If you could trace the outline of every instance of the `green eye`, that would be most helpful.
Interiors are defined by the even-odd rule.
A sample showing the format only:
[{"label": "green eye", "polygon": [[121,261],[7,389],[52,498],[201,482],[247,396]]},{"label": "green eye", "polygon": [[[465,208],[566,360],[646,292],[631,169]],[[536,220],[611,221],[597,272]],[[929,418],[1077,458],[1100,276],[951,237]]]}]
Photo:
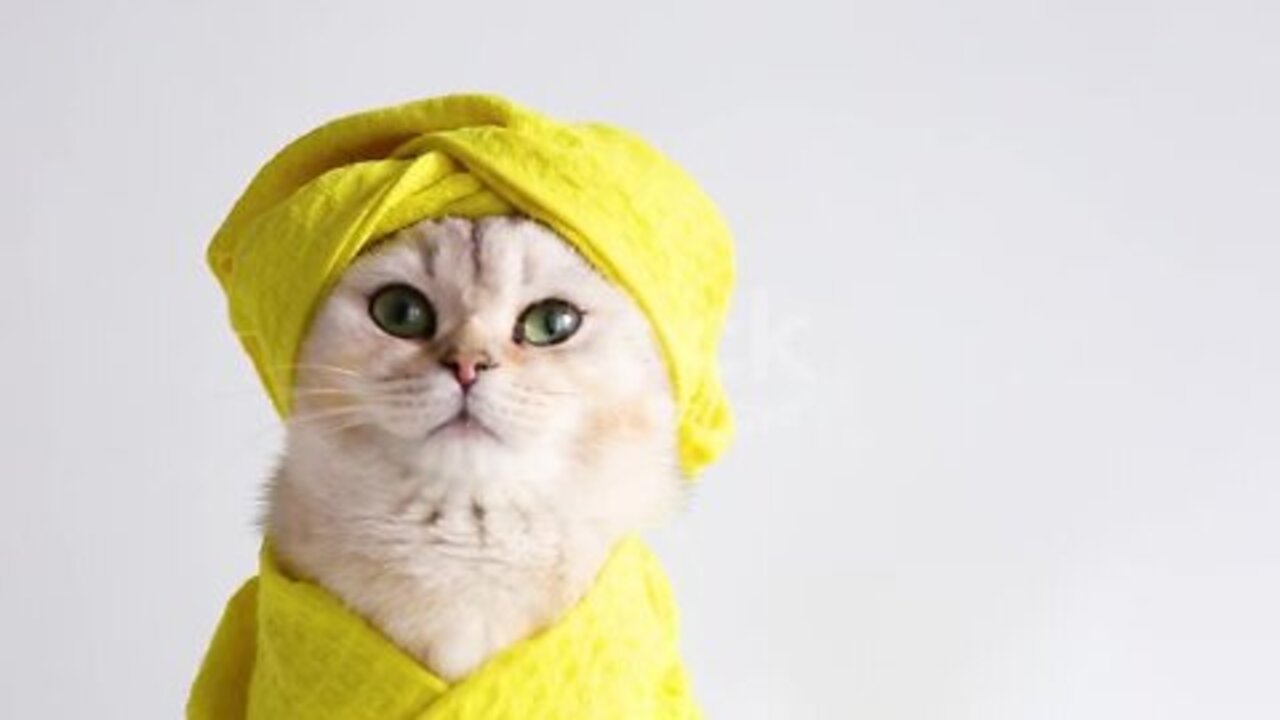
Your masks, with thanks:
[{"label": "green eye", "polygon": [[403,338],[429,338],[434,334],[436,327],[436,317],[430,302],[417,290],[407,285],[393,284],[379,289],[371,299],[369,307],[370,316],[381,329],[391,335]]},{"label": "green eye", "polygon": [[555,345],[566,340],[578,330],[582,321],[582,312],[567,302],[556,299],[548,299],[530,305],[522,314],[517,323],[515,335],[517,341],[539,346]]}]

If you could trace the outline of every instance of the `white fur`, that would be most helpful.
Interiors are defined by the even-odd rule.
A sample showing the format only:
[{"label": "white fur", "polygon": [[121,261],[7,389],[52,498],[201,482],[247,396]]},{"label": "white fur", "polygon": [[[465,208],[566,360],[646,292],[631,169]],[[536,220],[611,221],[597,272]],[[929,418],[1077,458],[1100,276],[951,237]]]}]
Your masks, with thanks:
[{"label": "white fur", "polygon": [[[458,219],[419,222],[368,249],[350,268],[319,308],[300,352],[294,404],[284,455],[269,488],[265,523],[286,568],[326,587],[439,675],[451,680],[464,676],[496,652],[556,619],[585,592],[617,537],[659,520],[677,505],[682,485],[676,468],[674,407],[663,366],[643,314],[553,232],[525,217],[494,217],[475,222]],[[389,282],[413,284],[435,305],[439,329],[431,341],[399,339],[382,332],[368,315],[369,297]],[[518,316],[531,303],[550,297],[565,299],[587,312],[580,330],[562,345],[541,348],[517,343],[512,334]],[[457,412],[464,400],[461,385],[441,362],[457,352],[486,354],[497,366],[481,373],[465,402],[485,431],[463,428],[427,436]]]}]

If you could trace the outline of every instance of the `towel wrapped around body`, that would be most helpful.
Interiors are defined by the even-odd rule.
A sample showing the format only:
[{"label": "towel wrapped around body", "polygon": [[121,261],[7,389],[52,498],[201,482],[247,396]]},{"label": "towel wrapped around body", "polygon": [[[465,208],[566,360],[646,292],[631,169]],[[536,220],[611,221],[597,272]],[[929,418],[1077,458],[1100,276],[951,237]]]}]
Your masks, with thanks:
[{"label": "towel wrapped around body", "polygon": [[639,540],[630,537],[617,546],[588,594],[551,627],[506,649],[452,687],[399,649],[320,586],[290,578],[278,566],[267,542],[261,551],[259,575],[245,583],[228,604],[190,696],[186,715],[192,720],[497,720],[654,718],[664,720],[684,720],[700,717],[678,650],[676,610],[668,584],[655,558]]}]

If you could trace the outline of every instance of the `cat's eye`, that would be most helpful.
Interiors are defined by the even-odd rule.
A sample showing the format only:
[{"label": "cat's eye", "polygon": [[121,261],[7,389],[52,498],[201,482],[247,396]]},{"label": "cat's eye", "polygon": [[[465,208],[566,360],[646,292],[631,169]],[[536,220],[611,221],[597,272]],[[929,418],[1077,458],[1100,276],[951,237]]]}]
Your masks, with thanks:
[{"label": "cat's eye", "polygon": [[376,324],[384,331],[391,335],[402,338],[430,339],[434,334],[436,327],[436,316],[433,308],[425,296],[413,287],[401,284],[392,284],[379,289],[371,298],[369,306],[369,314]]},{"label": "cat's eye", "polygon": [[573,335],[581,326],[583,313],[571,304],[560,299],[546,299],[530,305],[521,315],[516,325],[515,332],[515,341],[540,346],[548,346],[563,342]]}]

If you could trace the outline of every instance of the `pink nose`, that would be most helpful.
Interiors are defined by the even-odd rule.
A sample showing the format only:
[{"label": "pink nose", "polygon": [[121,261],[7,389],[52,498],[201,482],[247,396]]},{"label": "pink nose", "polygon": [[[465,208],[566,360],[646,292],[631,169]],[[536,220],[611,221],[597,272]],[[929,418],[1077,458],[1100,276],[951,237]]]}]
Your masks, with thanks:
[{"label": "pink nose", "polygon": [[480,372],[491,369],[495,365],[483,355],[461,355],[444,361],[443,364],[451,370],[460,386],[464,389],[469,389],[477,380]]}]

